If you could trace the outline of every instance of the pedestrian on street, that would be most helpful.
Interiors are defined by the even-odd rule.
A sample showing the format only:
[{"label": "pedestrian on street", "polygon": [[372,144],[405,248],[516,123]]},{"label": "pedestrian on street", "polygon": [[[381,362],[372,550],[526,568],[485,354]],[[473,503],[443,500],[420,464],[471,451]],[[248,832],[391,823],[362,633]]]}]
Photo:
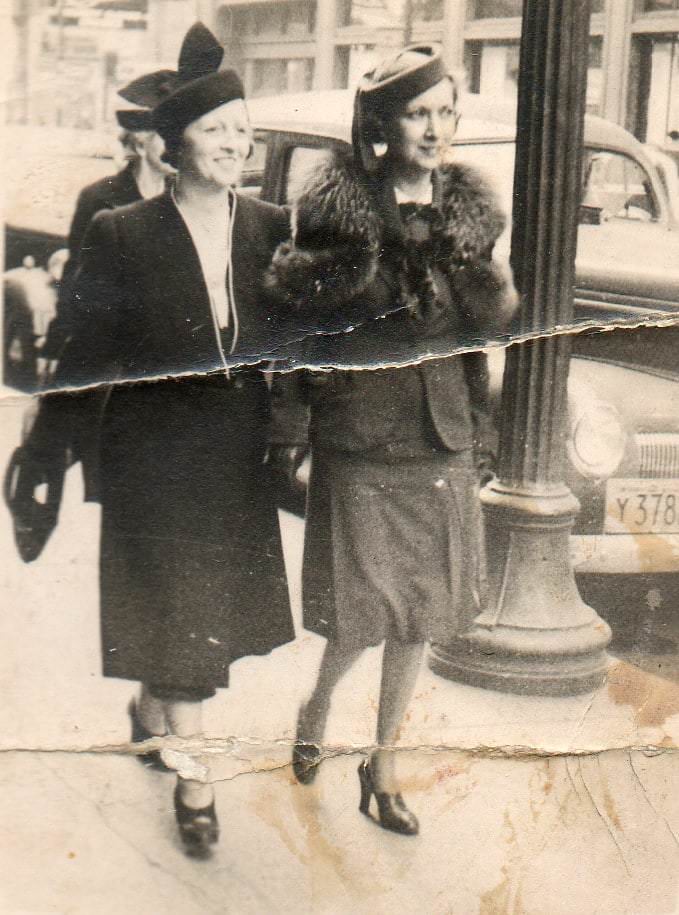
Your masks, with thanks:
[{"label": "pedestrian on street", "polygon": [[[140,697],[130,705],[134,742],[170,734],[186,739],[202,736],[201,704],[229,684],[229,665],[243,656],[266,654],[294,637],[276,506],[264,461],[271,401],[259,354],[271,343],[262,283],[276,246],[290,233],[286,211],[235,191],[253,142],[241,80],[234,70],[218,70],[224,51],[209,30],[197,23],[184,38],[174,90],[154,109],[153,125],[165,142],[165,158],[177,171],[173,188],[149,200],[97,214],[87,232],[74,285],[75,317],[72,336],[58,367],[57,385],[77,386],[109,382],[98,441],[99,497],[102,507],[100,570],[103,675],[142,682]],[[28,444],[34,460],[47,462],[89,430],[77,393],[46,394]],[[178,777],[174,798],[178,830],[189,854],[207,855],[219,834],[211,784]],[[146,761],[163,764],[157,754],[147,754]]]},{"label": "pedestrian on street", "polygon": [[[484,356],[478,352],[444,358],[446,353],[497,334],[509,319],[513,306],[510,280],[492,259],[493,247],[506,222],[482,176],[463,164],[444,164],[457,124],[457,87],[436,50],[426,46],[404,49],[365,76],[354,99],[353,157],[334,159],[313,178],[295,204],[292,240],[277,249],[269,278],[285,321],[292,314],[314,341],[303,355],[305,364],[335,366],[335,370],[297,374],[297,394],[309,405],[312,460],[305,541],[303,595],[305,628],[328,638],[315,687],[300,713],[292,766],[299,782],[309,784],[317,773],[333,689],[366,647],[384,644],[376,749],[359,767],[361,811],[368,815],[373,794],[381,827],[411,836],[419,831],[418,820],[403,801],[396,773],[394,747],[416,681],[426,640],[451,640],[461,623],[481,610],[484,576],[478,484],[479,467],[487,458],[484,432],[488,427],[488,374]],[[386,362],[400,367],[373,368]]]},{"label": "pedestrian on street", "polygon": [[40,352],[39,373],[44,381],[48,381],[55,369],[57,361],[71,332],[72,314],[72,284],[79,264],[83,239],[93,217],[102,210],[113,209],[160,195],[173,168],[162,157],[164,146],[162,139],[152,125],[152,110],[171,89],[172,71],[162,70],[139,77],[121,89],[118,94],[126,101],[138,107],[116,110],[116,119],[122,130],[120,140],[127,164],[118,173],[101,179],[85,187],[79,194],[68,237],[69,258],[64,269],[56,315],[50,324],[45,342]]}]

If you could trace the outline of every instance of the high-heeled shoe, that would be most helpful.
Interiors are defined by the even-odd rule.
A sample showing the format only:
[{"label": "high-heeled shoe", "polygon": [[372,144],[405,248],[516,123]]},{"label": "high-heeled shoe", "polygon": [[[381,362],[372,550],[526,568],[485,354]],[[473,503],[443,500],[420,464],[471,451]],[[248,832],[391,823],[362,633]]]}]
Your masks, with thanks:
[{"label": "high-heeled shoe", "polygon": [[369,811],[371,796],[375,796],[378,812],[378,822],[382,828],[406,835],[417,835],[419,831],[419,824],[417,818],[407,807],[400,792],[396,793],[380,792],[375,790],[371,769],[368,760],[363,760],[359,766],[358,770],[361,792],[359,807],[360,812],[369,817],[371,816]]},{"label": "high-heeled shoe", "polygon": [[[136,699],[131,699],[127,709],[132,729],[131,738],[131,743],[142,743],[160,735],[155,735],[148,731],[141,721],[139,714]],[[148,768],[158,771],[166,772],[173,771],[163,761],[159,750],[154,749],[136,755],[137,760]]]},{"label": "high-heeled shoe", "polygon": [[299,783],[305,785],[311,784],[316,777],[321,755],[321,751],[318,745],[300,739],[301,724],[305,716],[306,706],[302,706],[299,713],[297,727],[297,735],[292,752],[292,766],[294,775]]},{"label": "high-heeled shoe", "polygon": [[179,781],[175,787],[174,798],[175,815],[180,835],[186,852],[190,857],[205,858],[211,855],[211,846],[217,843],[219,838],[219,826],[216,814],[214,799],[209,806],[201,808],[193,808],[186,805],[181,796]]}]

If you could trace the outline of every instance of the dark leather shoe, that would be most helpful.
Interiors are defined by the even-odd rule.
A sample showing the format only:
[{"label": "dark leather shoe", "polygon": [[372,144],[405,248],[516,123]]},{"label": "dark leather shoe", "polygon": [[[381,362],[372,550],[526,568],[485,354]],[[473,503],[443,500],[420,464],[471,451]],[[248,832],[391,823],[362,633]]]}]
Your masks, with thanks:
[{"label": "dark leather shoe", "polygon": [[310,785],[316,777],[321,755],[321,751],[318,745],[304,741],[300,737],[301,725],[305,712],[304,705],[299,712],[297,727],[297,734],[292,753],[292,765],[294,774],[299,784]]},{"label": "dark leather shoe", "polygon": [[214,800],[208,806],[201,808],[192,808],[186,805],[181,797],[180,782],[175,786],[174,800],[175,814],[180,836],[187,854],[191,857],[204,859],[211,856],[212,850],[211,846],[217,843],[219,838],[219,829]]},{"label": "dark leather shoe", "polygon": [[370,817],[369,809],[371,797],[375,796],[378,812],[378,822],[382,828],[405,835],[417,835],[419,831],[419,824],[417,818],[406,806],[401,793],[377,792],[374,787],[371,769],[368,761],[364,760],[359,766],[358,771],[361,790],[359,809],[364,815]]},{"label": "dark leather shoe", "polygon": [[292,764],[294,773],[297,780],[300,784],[307,785],[311,784],[317,775],[320,758],[320,748],[313,744],[309,744],[301,742],[296,742],[293,748]]}]

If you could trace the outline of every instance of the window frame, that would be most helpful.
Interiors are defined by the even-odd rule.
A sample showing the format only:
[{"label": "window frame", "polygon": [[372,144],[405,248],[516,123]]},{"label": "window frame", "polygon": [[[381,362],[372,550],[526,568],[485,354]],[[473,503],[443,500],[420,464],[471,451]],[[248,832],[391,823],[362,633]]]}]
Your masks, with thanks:
[{"label": "window frame", "polygon": [[650,220],[636,220],[632,217],[621,217],[615,216],[610,218],[617,220],[627,219],[631,222],[661,224],[663,217],[663,209],[652,177],[648,170],[643,163],[627,152],[614,148],[595,145],[585,145],[583,151],[583,170],[585,166],[584,155],[600,153],[605,153],[609,155],[618,156],[622,159],[633,164],[644,176],[643,186],[650,197],[653,209]]},{"label": "window frame", "polygon": [[267,159],[267,171],[262,192],[262,198],[279,205],[288,206],[286,195],[290,163],[295,148],[300,147],[315,149],[328,150],[336,154],[349,151],[351,147],[344,141],[330,137],[290,131],[281,131],[271,130],[272,143],[269,151],[272,159]]}]

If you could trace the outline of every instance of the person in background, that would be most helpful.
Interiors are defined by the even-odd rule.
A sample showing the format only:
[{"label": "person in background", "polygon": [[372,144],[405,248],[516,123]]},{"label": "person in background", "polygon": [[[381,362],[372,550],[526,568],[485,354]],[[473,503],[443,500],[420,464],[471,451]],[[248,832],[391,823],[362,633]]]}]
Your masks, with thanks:
[{"label": "person in background", "polygon": [[[366,648],[384,643],[376,748],[359,766],[360,810],[368,816],[373,795],[381,827],[403,834],[417,834],[419,823],[400,793],[393,750],[418,676],[425,642],[448,640],[483,607],[484,571],[478,491],[486,450],[481,440],[488,409],[488,372],[482,352],[445,355],[501,333],[514,308],[508,272],[492,260],[493,247],[506,222],[493,194],[480,175],[464,164],[445,164],[457,126],[457,87],[434,47],[406,48],[365,76],[356,96],[353,127],[354,157],[338,157],[316,174],[293,207],[293,238],[275,252],[269,282],[284,321],[294,314],[310,341],[301,362],[338,369],[297,374],[300,399],[309,405],[312,461],[304,552],[303,606],[305,627],[328,639],[315,686],[300,714],[292,767],[299,782],[309,784],[316,776],[334,687]],[[401,367],[373,368],[387,361]]]},{"label": "person in background", "polygon": [[72,284],[79,264],[83,240],[93,217],[102,210],[111,210],[160,195],[174,169],[162,159],[164,148],[163,141],[153,127],[151,110],[172,90],[172,71],[160,70],[137,78],[118,92],[122,99],[137,107],[117,110],[116,119],[122,131],[120,138],[126,164],[117,174],[105,177],[84,188],[79,194],[68,237],[69,258],[64,268],[55,318],[51,322],[41,351],[38,372],[44,383],[53,373],[59,356],[70,334],[72,318],[71,299]]},{"label": "person in background", "polygon": [[[55,315],[64,266],[68,258],[68,251],[64,248],[54,251],[49,257],[46,269],[38,266],[32,256],[26,255],[21,266],[5,271],[3,278],[4,296],[4,368],[3,379],[5,384],[29,391],[35,391],[41,368],[41,355],[49,326]],[[26,417],[34,412],[27,407]]]}]

